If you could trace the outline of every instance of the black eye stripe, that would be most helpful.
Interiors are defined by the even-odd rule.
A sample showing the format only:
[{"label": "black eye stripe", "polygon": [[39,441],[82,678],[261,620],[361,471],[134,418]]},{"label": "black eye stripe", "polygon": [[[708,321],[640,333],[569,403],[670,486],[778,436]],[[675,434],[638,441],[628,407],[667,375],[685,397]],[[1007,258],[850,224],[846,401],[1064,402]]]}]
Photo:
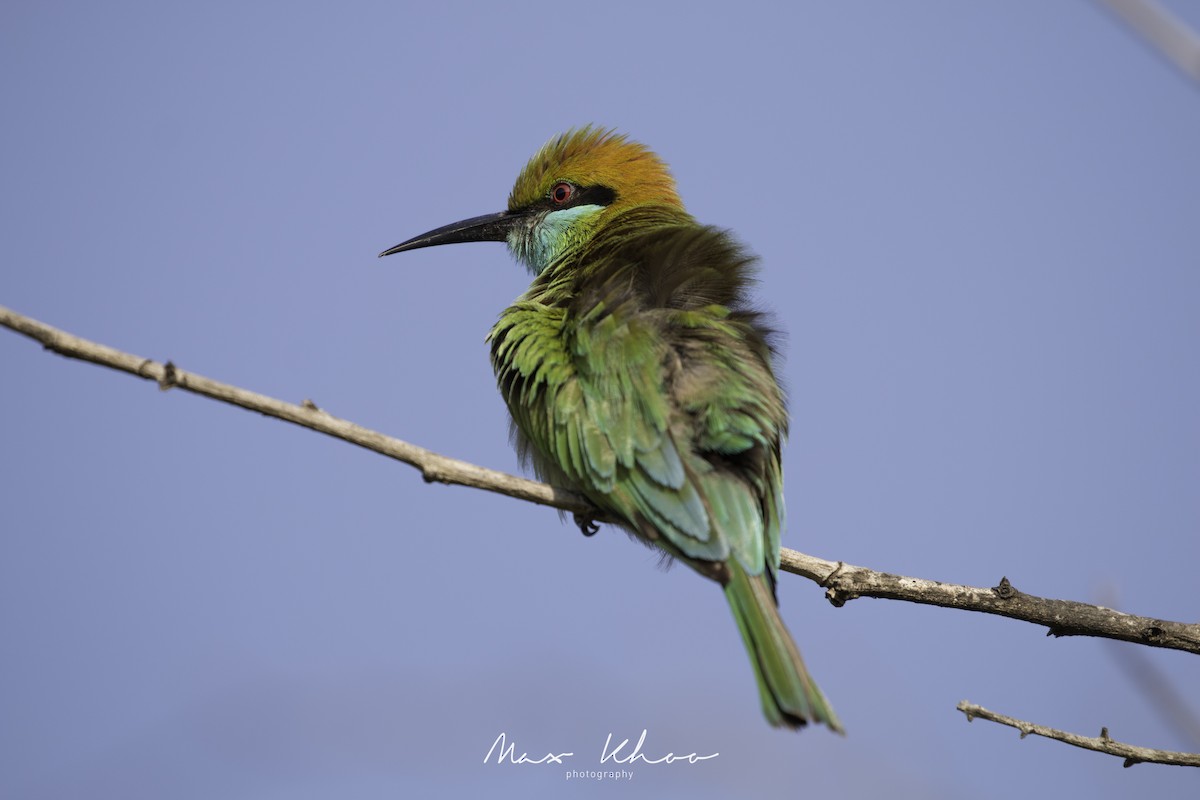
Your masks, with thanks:
[{"label": "black eye stripe", "polygon": [[607,206],[612,204],[616,197],[615,191],[606,186],[597,185],[582,188],[577,191],[571,202],[576,205],[594,205]]},{"label": "black eye stripe", "polygon": [[554,188],[550,189],[553,194],[535,205],[558,210],[570,208],[582,205],[594,205],[607,206],[613,203],[617,197],[614,190],[606,186],[595,185],[584,187],[575,186],[573,194],[569,199],[561,203],[555,202],[553,198]]}]

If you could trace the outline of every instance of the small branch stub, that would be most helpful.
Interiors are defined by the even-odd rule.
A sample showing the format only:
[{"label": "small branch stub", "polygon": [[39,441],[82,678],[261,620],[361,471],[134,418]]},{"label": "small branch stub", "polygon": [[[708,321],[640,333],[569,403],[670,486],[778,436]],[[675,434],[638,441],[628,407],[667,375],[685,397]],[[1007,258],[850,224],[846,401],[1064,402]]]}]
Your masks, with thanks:
[{"label": "small branch stub", "polygon": [[176,368],[172,361],[167,361],[163,366],[158,383],[160,390],[166,391],[176,386],[178,378]]}]

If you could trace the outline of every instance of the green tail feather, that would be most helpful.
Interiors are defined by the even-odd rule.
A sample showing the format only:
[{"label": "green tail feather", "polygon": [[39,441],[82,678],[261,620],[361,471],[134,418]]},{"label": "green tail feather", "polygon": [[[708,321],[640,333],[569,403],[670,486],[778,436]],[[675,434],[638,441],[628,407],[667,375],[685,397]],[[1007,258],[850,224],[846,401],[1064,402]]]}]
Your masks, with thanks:
[{"label": "green tail feather", "polygon": [[823,723],[836,732],[843,733],[840,722],[822,693],[807,672],[797,647],[779,615],[775,600],[765,575],[749,576],[734,557],[728,561],[730,576],[725,592],[748,652],[754,669],[765,716],[772,726],[798,728],[810,722]]}]

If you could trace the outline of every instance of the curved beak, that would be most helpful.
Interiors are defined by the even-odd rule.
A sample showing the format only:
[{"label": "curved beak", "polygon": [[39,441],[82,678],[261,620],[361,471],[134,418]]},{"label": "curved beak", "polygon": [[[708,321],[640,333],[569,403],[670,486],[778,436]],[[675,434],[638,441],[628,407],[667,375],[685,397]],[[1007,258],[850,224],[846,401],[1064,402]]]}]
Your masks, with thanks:
[{"label": "curved beak", "polygon": [[380,253],[380,257],[410,250],[446,244],[482,241],[505,242],[509,232],[525,215],[519,212],[504,211],[463,220],[440,227],[407,240]]}]

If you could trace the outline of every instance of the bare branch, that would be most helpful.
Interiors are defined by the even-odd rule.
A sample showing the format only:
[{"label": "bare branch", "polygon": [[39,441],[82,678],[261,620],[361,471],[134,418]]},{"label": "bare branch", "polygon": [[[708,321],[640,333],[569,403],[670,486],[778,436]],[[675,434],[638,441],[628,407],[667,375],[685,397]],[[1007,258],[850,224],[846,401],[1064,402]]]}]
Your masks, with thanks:
[{"label": "bare branch", "polygon": [[1200,767],[1200,754],[1160,750],[1130,745],[1110,739],[1107,728],[1102,728],[1099,737],[1086,737],[1028,722],[994,712],[964,700],[955,707],[965,714],[969,723],[977,717],[1018,729],[1022,739],[1031,734],[1060,741],[1081,748],[1108,754],[1124,759],[1124,768],[1140,763],[1156,763],[1168,765]]},{"label": "bare branch", "polygon": [[1084,635],[1118,640],[1200,654],[1200,624],[1188,624],[1132,615],[1101,606],[1072,601],[1043,598],[1017,591],[1005,576],[995,587],[985,589],[878,572],[867,568],[821,559],[784,548],[781,554],[781,567],[825,586],[827,597],[836,607],[861,596],[890,599],[993,614],[1047,626],[1049,636]]},{"label": "bare branch", "polygon": [[177,388],[293,423],[351,443],[416,467],[427,482],[437,482],[483,489],[602,520],[603,516],[585,499],[576,493],[447,457],[330,415],[308,400],[296,405],[179,369],[171,362],[161,363],[84,339],[0,306],[0,324],[42,343],[45,348],[66,357],[90,362],[154,381],[164,390]]},{"label": "bare branch", "polygon": [[[181,370],[169,362],[159,363],[75,336],[0,306],[0,324],[42,343],[48,349],[67,357],[88,361],[157,382],[162,389],[178,388],[274,417],[338,438],[419,468],[425,480],[482,489],[571,512],[586,533],[589,521],[605,521],[603,514],[575,492],[452,459],[330,415],[307,399],[299,406]],[[1200,624],[1188,624],[1135,616],[1099,606],[1070,601],[1046,599],[1017,591],[1004,577],[996,587],[985,589],[901,576],[817,558],[784,547],[781,553],[781,569],[809,579],[826,588],[826,596],[836,607],[858,597],[876,597],[1000,615],[1049,627],[1048,636],[1083,635],[1101,637],[1200,654]]]}]

